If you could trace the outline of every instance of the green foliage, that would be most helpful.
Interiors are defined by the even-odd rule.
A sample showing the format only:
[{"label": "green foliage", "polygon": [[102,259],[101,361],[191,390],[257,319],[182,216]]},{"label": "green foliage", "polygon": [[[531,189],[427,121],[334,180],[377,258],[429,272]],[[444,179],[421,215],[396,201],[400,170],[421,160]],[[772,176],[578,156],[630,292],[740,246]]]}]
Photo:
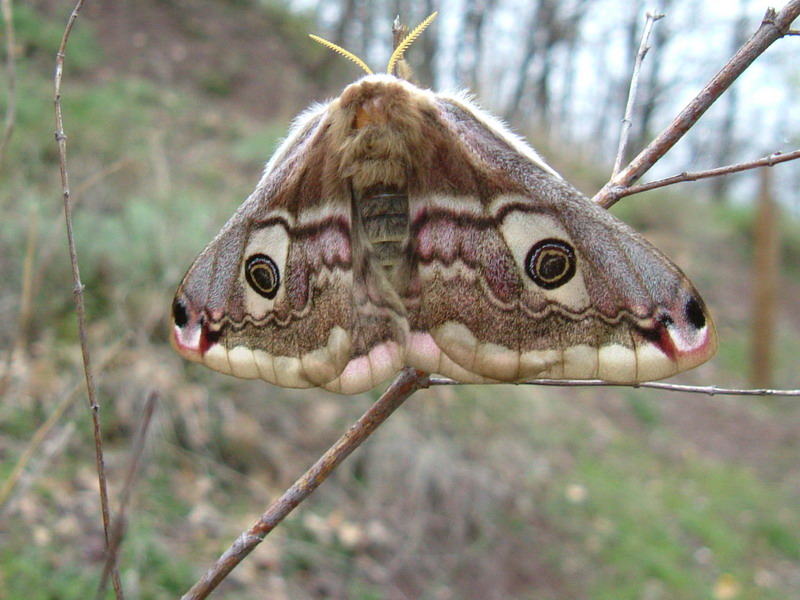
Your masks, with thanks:
[{"label": "green foliage", "polygon": [[585,486],[587,499],[572,507],[559,500],[548,507],[588,549],[592,561],[605,566],[597,575],[590,598],[637,598],[656,582],[672,599],[710,597],[720,572],[733,574],[742,585],[744,597],[776,597],[752,584],[753,564],[768,555],[771,561],[794,560],[798,549],[799,514],[779,511],[786,499],[779,490],[764,494],[764,483],[746,468],[704,462],[696,460],[654,462],[632,439],[621,440],[601,456],[586,456],[581,459],[573,476]]},{"label": "green foliage", "polygon": [[632,414],[636,416],[643,425],[652,426],[658,425],[661,419],[657,404],[649,399],[637,393],[632,392],[625,395],[629,398],[629,404]]},{"label": "green foliage", "polygon": [[[56,55],[61,43],[64,32],[64,23],[46,18],[33,6],[27,3],[14,3],[14,18],[15,40],[22,49],[23,60],[18,63],[23,65],[30,60],[47,62],[54,67]],[[91,28],[85,27],[76,27],[71,34],[69,44],[69,56],[65,66],[72,73],[85,73],[103,62],[102,50]]]},{"label": "green foliage", "polygon": [[6,545],[0,552],[0,562],[3,566],[0,577],[0,597],[9,599],[22,598],[33,600],[78,600],[93,596],[96,586],[96,576],[78,563],[60,564],[55,560],[51,560],[35,544],[23,553]]},{"label": "green foliage", "polygon": [[[84,556],[81,561],[73,561],[57,555],[42,552],[43,542],[34,540],[24,552],[14,550],[6,543],[0,553],[0,564],[4,565],[0,573],[0,598],[9,599],[24,598],[28,600],[81,600],[95,596],[98,583],[96,571],[102,569],[102,564],[96,557]],[[135,569],[122,567],[121,575],[127,589],[138,588],[142,598],[176,598],[191,586],[196,575],[192,566],[185,560],[175,559],[157,538],[153,529],[129,528],[121,559],[123,565],[135,565]],[[114,598],[110,583],[105,598]]]},{"label": "green foliage", "polygon": [[275,27],[275,31],[279,32],[284,42],[291,50],[293,55],[302,56],[316,55],[319,51],[316,44],[309,44],[308,34],[314,32],[317,27],[312,10],[300,11],[290,7],[290,3],[285,0],[256,0],[259,9]]}]

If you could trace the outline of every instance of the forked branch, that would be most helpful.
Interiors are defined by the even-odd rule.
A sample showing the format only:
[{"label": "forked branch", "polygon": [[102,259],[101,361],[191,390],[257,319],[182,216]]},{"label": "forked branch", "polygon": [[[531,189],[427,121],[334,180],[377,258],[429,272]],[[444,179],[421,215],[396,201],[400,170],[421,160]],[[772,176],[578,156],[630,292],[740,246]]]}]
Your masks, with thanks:
[{"label": "forked branch", "polygon": [[721,70],[683,110],[624,170],[612,178],[591,200],[603,207],[608,208],[621,198],[625,189],[633,185],[645,173],[684,135],[735,80],[742,73],[773,43],[789,33],[791,25],[800,15],[800,0],[790,0],[780,12],[768,9],[758,30],[736,53]]}]

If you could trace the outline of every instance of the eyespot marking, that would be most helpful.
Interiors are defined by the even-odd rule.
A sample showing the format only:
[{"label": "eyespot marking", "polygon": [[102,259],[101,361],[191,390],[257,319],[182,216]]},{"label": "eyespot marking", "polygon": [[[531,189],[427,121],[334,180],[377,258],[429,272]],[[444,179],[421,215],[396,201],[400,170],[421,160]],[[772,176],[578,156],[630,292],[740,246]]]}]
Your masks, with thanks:
[{"label": "eyespot marking", "polygon": [[702,306],[696,297],[691,296],[684,307],[684,312],[688,321],[695,329],[700,330],[706,325],[706,317]]},{"label": "eyespot marking", "polygon": [[260,295],[268,299],[274,299],[277,294],[280,284],[280,275],[278,266],[272,258],[265,254],[256,254],[249,257],[246,262],[245,269],[245,277],[250,287]]},{"label": "eyespot marking", "polygon": [[174,324],[179,328],[182,328],[188,323],[189,319],[188,313],[182,301],[181,301],[176,298],[173,304],[172,311]]},{"label": "eyespot marking", "polygon": [[531,248],[525,260],[525,270],[527,275],[539,286],[547,290],[555,289],[569,282],[576,273],[576,262],[574,249],[571,245],[561,240],[553,238],[549,238],[540,241]]}]

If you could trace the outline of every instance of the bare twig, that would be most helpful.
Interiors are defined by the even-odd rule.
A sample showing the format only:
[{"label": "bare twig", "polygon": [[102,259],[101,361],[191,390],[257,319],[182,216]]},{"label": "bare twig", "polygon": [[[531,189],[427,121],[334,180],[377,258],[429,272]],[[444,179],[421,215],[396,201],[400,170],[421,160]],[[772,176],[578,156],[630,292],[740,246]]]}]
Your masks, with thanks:
[{"label": "bare twig", "polygon": [[652,13],[648,11],[646,15],[646,20],[634,65],[625,112],[622,124],[617,154],[612,172],[612,178],[618,175],[625,157],[629,140],[642,63],[650,48],[649,39],[654,23],[664,17],[663,13]]},{"label": "bare twig", "polygon": [[[711,395],[771,396],[780,397],[800,397],[800,389],[789,390],[779,389],[753,389],[723,388],[715,386],[696,386],[658,382],[624,383],[614,383],[601,380],[571,380],[539,379],[520,383],[517,385],[536,385],[558,387],[621,387],[658,389],[673,392],[693,393]],[[435,386],[464,385],[459,382],[443,377],[430,377],[428,382],[431,387]]]},{"label": "bare twig", "polygon": [[[91,363],[86,324],[83,286],[81,282],[72,226],[71,208],[66,155],[66,136],[64,132],[62,111],[60,98],[66,47],[72,29],[85,0],[78,0],[68,20],[57,55],[54,82],[54,103],[56,123],[56,132],[55,136],[58,148],[68,247],[73,277],[73,291],[76,307],[80,344],[82,353],[89,405],[92,415],[95,444],[96,467],[98,478],[106,552],[110,549],[110,514],[102,444],[102,440],[99,413],[100,407],[98,402]],[[117,568],[112,567],[112,581],[117,599],[122,600],[124,596]]]},{"label": "bare twig", "polygon": [[212,568],[183,596],[183,600],[199,600],[207,597],[226,576],[297,506],[315,490],[340,463],[344,460],[364,441],[410,396],[416,391],[427,386],[427,374],[406,367],[381,397],[358,420],[309,470],[278,498],[252,527],[241,535],[223,554]]},{"label": "bare twig", "polygon": [[96,595],[96,600],[100,600],[104,597],[109,575],[116,566],[118,555],[126,525],[126,510],[132,494],[134,483],[138,477],[141,460],[145,445],[147,435],[158,398],[158,392],[150,391],[147,395],[143,417],[133,445],[133,451],[121,494],[119,510],[112,531],[111,541],[100,583]]},{"label": "bare twig", "polygon": [[761,167],[770,167],[783,162],[800,159],[800,149],[787,153],[777,152],[768,156],[753,161],[720,167],[708,170],[693,172],[684,172],[677,175],[655,181],[631,186],[620,191],[619,198],[679,183],[692,181],[740,172]]},{"label": "bare twig", "polygon": [[620,197],[621,191],[633,184],[679,140],[749,65],[773,43],[788,33],[793,22],[800,14],[800,0],[790,0],[780,12],[768,9],[757,32],[742,46],[723,68],[683,110],[666,129],[661,132],[624,170],[614,177],[591,199],[605,208],[612,206]]},{"label": "bare twig", "polygon": [[15,42],[13,22],[13,13],[11,0],[0,0],[0,9],[5,23],[6,57],[7,103],[6,107],[5,124],[2,139],[0,139],[0,170],[3,165],[9,143],[16,124],[16,75],[14,55],[15,51]]}]

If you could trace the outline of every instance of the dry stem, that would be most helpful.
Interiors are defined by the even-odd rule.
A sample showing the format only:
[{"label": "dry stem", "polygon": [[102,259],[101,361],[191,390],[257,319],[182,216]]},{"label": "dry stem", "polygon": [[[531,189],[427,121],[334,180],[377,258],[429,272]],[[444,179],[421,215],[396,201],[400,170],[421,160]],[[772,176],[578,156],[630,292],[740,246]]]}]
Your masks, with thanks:
[{"label": "dry stem", "polygon": [[613,178],[591,199],[605,208],[612,206],[622,195],[622,191],[631,186],[659,160],[696,122],[735,80],[744,71],[773,43],[788,33],[792,23],[800,14],[800,0],[790,0],[778,14],[773,8],[768,9],[757,32],[742,46],[723,68],[683,110],[666,129],[661,132],[623,171]]},{"label": "dry stem", "polygon": [[159,397],[157,392],[151,390],[147,395],[145,402],[145,407],[142,420],[133,445],[133,451],[120,498],[119,510],[112,530],[112,534],[104,568],[96,595],[96,600],[100,600],[104,597],[109,575],[117,567],[118,555],[126,525],[126,510],[132,495],[133,485],[138,477],[147,435]]},{"label": "dry stem", "polygon": [[427,386],[427,374],[406,367],[385,392],[359,419],[309,470],[278,498],[252,527],[241,535],[223,554],[209,571],[183,596],[183,600],[199,600],[207,597],[238,563],[246,557],[289,513],[312,493],[328,476],[343,461],[364,441],[409,397],[416,391]]},{"label": "dry stem", "polygon": [[651,182],[630,186],[619,192],[619,198],[682,182],[695,181],[701,179],[730,174],[761,167],[770,167],[783,162],[800,159],[800,149],[787,153],[777,152],[768,156],[753,161],[720,167],[708,170],[693,172],[684,172],[677,175]]},{"label": "dry stem", "polygon": [[[103,453],[98,401],[91,362],[86,325],[83,285],[81,282],[72,226],[71,207],[66,155],[66,136],[64,132],[60,93],[64,66],[66,46],[73,26],[85,0],[78,0],[68,20],[56,59],[56,67],[54,79],[54,103],[56,123],[56,140],[58,149],[68,246],[73,278],[73,291],[76,307],[80,344],[82,353],[89,405],[92,416],[95,445],[96,467],[97,472],[106,551],[110,550],[110,514]],[[124,596],[117,568],[112,567],[112,581],[117,599],[122,600]]]},{"label": "dry stem", "polygon": [[[558,387],[616,387],[649,388],[673,392],[693,393],[711,395],[767,396],[780,397],[800,397],[800,389],[773,389],[761,388],[757,389],[725,388],[714,386],[697,386],[659,382],[621,383],[615,383],[602,380],[538,379],[520,383],[516,385],[536,385]],[[443,377],[429,377],[428,386],[457,385],[464,385],[459,382]]]}]

